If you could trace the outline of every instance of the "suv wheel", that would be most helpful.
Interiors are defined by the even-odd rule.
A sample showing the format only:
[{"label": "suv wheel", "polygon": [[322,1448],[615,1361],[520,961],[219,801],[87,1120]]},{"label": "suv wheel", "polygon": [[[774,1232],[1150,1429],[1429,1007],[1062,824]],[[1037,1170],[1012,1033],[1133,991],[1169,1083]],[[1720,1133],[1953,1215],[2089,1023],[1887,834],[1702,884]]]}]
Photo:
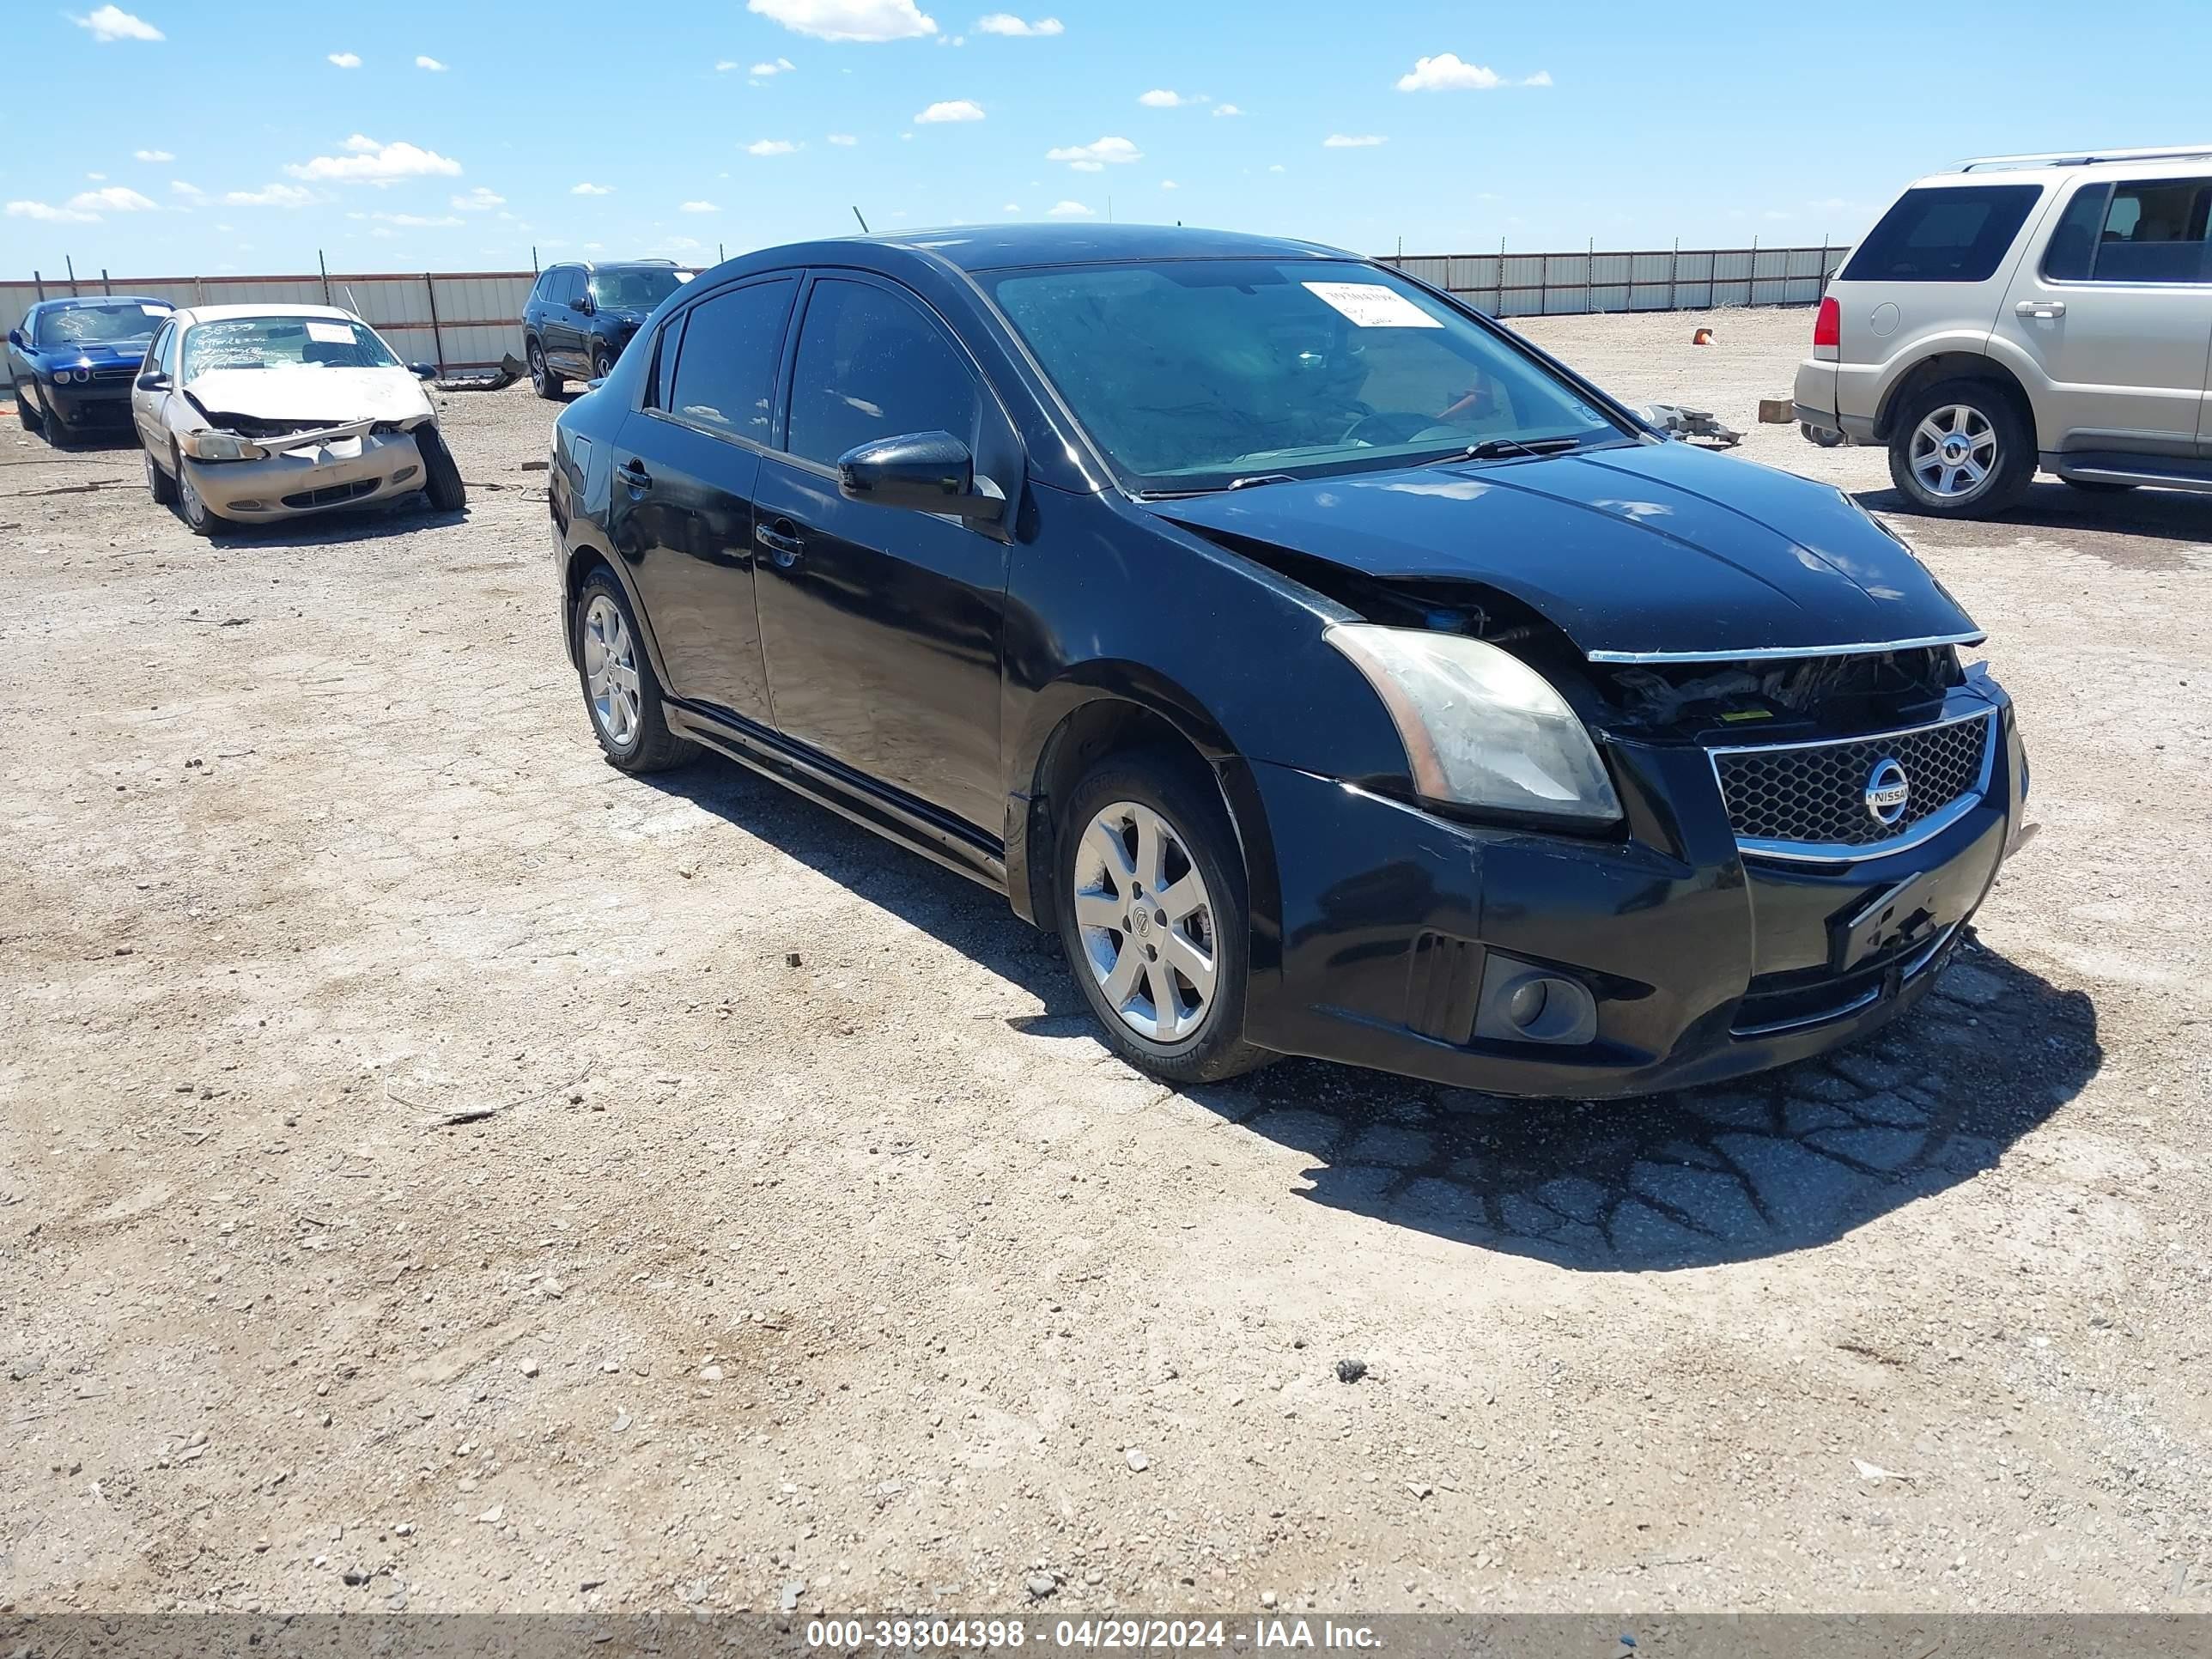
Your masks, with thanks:
[{"label": "suv wheel", "polygon": [[593,380],[603,380],[611,374],[615,362],[614,356],[605,345],[595,347],[592,356]]},{"label": "suv wheel", "polygon": [[1085,779],[1069,796],[1061,819],[1055,866],[1061,939],[1079,986],[1103,1027],[1108,1046],[1126,1061],[1171,1084],[1197,1084],[1220,1079],[1267,1063],[1273,1055],[1243,1041],[1249,928],[1233,833],[1210,782],[1171,757],[1149,753],[1111,759]]},{"label": "suv wheel", "polygon": [[627,598],[611,573],[601,567],[586,578],[574,607],[575,653],[580,680],[595,734],[611,764],[634,775],[663,770],[690,762],[701,753],[696,745],[673,734],[666,726],[659,687],[650,661],[641,643]]},{"label": "suv wheel", "polygon": [[2036,460],[2033,435],[2011,398],[1988,380],[1954,380],[1929,386],[1914,396],[1896,418],[1889,446],[1889,465],[1893,483],[1921,512],[1937,516],[1968,518],[1997,515],[2019,503],[2034,474]]},{"label": "suv wheel", "polygon": [[550,370],[541,344],[533,338],[527,344],[527,360],[530,377],[534,392],[543,398],[556,399],[560,398],[565,389],[565,382]]}]

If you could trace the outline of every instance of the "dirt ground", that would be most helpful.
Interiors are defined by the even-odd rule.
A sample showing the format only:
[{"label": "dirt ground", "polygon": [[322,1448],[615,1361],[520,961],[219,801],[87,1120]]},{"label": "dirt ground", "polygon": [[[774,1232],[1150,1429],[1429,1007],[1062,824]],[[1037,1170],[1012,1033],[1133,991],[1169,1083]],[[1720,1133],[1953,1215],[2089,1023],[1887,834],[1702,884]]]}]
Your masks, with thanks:
[{"label": "dirt ground", "polygon": [[[135,449],[61,453],[1,436],[0,994],[0,1608],[1013,1610],[1576,1608],[2212,1610],[2212,1075],[2208,1075],[2212,501],[2080,497],[2050,482],[2008,522],[1968,528],[1893,519],[1983,625],[2032,749],[2039,836],[2002,876],[1972,952],[1915,1016],[1863,1046],[1739,1087],[1606,1105],[1512,1103],[1310,1062],[1176,1094],[1108,1059],[1053,946],[976,889],[726,765],[635,781],[601,763],[556,636],[542,484],[550,409],[522,390],[447,400],[471,505],[198,542],[144,496]],[[1621,393],[1702,405],[1752,433],[1744,456],[1830,479],[1894,513],[1881,456],[1753,426],[1756,398],[1786,394],[1808,313],[1549,320],[1530,331]]]}]

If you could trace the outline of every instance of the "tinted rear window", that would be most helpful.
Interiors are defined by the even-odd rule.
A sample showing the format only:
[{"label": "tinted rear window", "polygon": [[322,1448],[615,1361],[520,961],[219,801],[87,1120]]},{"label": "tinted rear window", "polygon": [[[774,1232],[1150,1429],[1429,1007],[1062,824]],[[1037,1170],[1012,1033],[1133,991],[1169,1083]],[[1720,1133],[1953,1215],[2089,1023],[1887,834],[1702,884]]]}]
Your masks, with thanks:
[{"label": "tinted rear window", "polygon": [[1991,277],[2040,195],[2042,187],[2034,184],[1914,189],[1906,192],[1867,235],[1842,273],[1843,281],[1979,283]]}]

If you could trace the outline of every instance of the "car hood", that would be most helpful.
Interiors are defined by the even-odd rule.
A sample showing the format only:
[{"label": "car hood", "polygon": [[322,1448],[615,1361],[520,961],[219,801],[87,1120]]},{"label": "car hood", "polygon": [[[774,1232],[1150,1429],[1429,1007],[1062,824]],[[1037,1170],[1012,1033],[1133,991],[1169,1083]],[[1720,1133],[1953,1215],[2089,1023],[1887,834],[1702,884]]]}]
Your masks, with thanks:
[{"label": "car hood", "polygon": [[1902,642],[1979,639],[1974,623],[1911,552],[1839,489],[1676,441],[1480,465],[1441,465],[1278,483],[1144,505],[1163,517],[1211,536],[1264,543],[1386,580],[1460,580],[1486,584],[1527,604],[1559,627],[1584,654],[1604,659],[1655,655],[1724,659],[1760,654],[1816,654]]},{"label": "car hood", "polygon": [[120,344],[104,343],[83,345],[40,345],[29,348],[27,356],[46,362],[73,366],[80,362],[97,366],[111,366],[117,363],[137,364],[143,361],[151,339]]},{"label": "car hood", "polygon": [[407,368],[315,367],[269,369],[212,368],[193,378],[183,389],[209,417],[219,423],[233,416],[257,422],[297,422],[304,426],[331,426],[365,422],[409,422],[428,415],[432,410],[420,382]]}]

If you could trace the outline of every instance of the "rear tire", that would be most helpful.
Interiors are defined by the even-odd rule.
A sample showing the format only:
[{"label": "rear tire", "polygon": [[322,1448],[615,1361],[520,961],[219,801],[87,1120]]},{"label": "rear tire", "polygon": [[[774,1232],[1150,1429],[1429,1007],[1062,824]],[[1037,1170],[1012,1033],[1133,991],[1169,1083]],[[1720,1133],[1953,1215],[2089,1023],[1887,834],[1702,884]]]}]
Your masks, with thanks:
[{"label": "rear tire", "polygon": [[537,395],[549,400],[559,400],[565,392],[565,381],[550,370],[540,343],[533,339],[527,343],[526,353],[531,380]]},{"label": "rear tire", "polygon": [[603,380],[611,374],[615,362],[615,358],[604,345],[595,348],[592,357],[593,380]]},{"label": "rear tire", "polygon": [[166,507],[173,507],[177,500],[176,483],[161,466],[151,451],[142,449],[149,494],[155,505]]},{"label": "rear tire", "polygon": [[609,763],[626,773],[647,775],[686,764],[701,757],[700,746],[672,732],[666,725],[661,691],[624,590],[610,571],[600,566],[586,577],[572,612],[575,661],[594,733]]},{"label": "rear tire", "polygon": [[1250,934],[1243,871],[1232,827],[1210,777],[1194,762],[1162,750],[1108,757],[1056,805],[1055,904],[1066,960],[1110,1049],[1130,1065],[1174,1085],[1215,1082],[1267,1064],[1276,1056],[1243,1041]]},{"label": "rear tire", "polygon": [[2034,435],[2011,394],[1990,380],[1954,379],[1923,389],[1896,412],[1888,447],[1889,468],[1894,486],[1919,512],[1932,516],[1968,520],[1996,516],[2019,504],[2038,466]]},{"label": "rear tire", "polygon": [[457,465],[434,424],[416,428],[415,434],[417,447],[422,458],[425,479],[424,494],[432,509],[441,512],[460,511],[466,504],[465,487]]}]

